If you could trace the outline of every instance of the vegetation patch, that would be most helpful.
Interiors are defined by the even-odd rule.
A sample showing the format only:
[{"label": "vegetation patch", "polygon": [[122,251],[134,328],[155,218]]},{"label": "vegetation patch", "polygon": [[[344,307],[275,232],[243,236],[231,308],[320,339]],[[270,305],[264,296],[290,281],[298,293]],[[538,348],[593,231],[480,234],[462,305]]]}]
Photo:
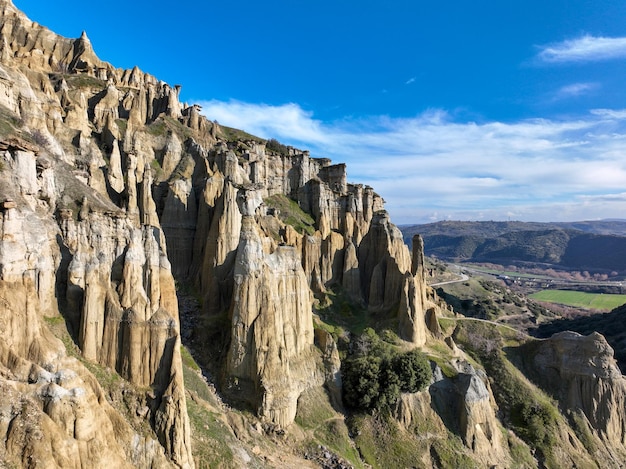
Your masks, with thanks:
[{"label": "vegetation patch", "polygon": [[427,444],[412,437],[410,433],[403,431],[391,416],[379,414],[375,416],[367,415],[360,415],[352,417],[349,424],[352,433],[355,437],[355,442],[364,461],[374,469],[385,468],[415,467],[416,455],[423,454],[427,451]]},{"label": "vegetation patch", "polygon": [[342,371],[344,403],[350,408],[360,411],[388,411],[396,404],[401,392],[413,393],[425,389],[433,378],[429,360],[421,351],[414,349],[407,352],[401,353],[394,346],[379,338],[373,329],[369,328],[354,342],[352,355],[342,362]]},{"label": "vegetation patch", "polygon": [[70,88],[84,88],[97,89],[101,90],[107,87],[106,81],[90,76],[86,74],[65,74],[64,77],[67,83]]},{"label": "vegetation patch", "polygon": [[607,311],[611,310],[626,303],[626,295],[610,294],[597,294],[577,291],[563,290],[543,290],[528,296],[534,300],[561,304],[565,305],[594,310]]},{"label": "vegetation patch", "polygon": [[[355,435],[355,442],[364,461],[375,469],[430,467],[469,469],[478,467],[468,454],[460,438],[450,432],[445,439],[428,437],[428,432],[424,434],[413,433],[403,429],[394,418],[387,414],[365,415],[353,416],[350,421],[351,433]],[[422,457],[428,457],[428,464]]]},{"label": "vegetation patch", "polygon": [[201,370],[200,366],[197,364],[191,355],[186,346],[182,345],[181,344],[180,351],[183,364],[192,370],[197,372]]},{"label": "vegetation patch", "polygon": [[286,224],[291,226],[299,233],[313,235],[315,231],[315,221],[312,216],[301,209],[297,202],[281,194],[276,194],[265,199],[264,202],[267,207],[274,209],[278,218]]},{"label": "vegetation patch", "polygon": [[224,423],[219,420],[217,415],[206,408],[201,402],[197,402],[193,399],[187,399],[187,406],[194,443],[194,458],[196,462],[196,467],[201,468],[235,468],[239,467],[234,458],[227,435],[230,435],[229,430]]},{"label": "vegetation patch", "polygon": [[258,143],[263,143],[265,140],[248,133],[242,130],[237,129],[225,126],[219,124],[219,135],[224,139],[229,142],[246,141],[254,141]]},{"label": "vegetation patch", "polygon": [[495,302],[493,293],[488,290],[482,282],[476,279],[471,278],[466,281],[447,285],[437,288],[437,294],[456,311],[461,313],[466,316],[492,320],[498,318],[502,313],[501,309]]},{"label": "vegetation patch", "polygon": [[193,130],[174,118],[169,116],[166,116],[162,119],[169,130],[176,134],[184,140],[190,137],[194,136],[195,132]]},{"label": "vegetation patch", "polygon": [[128,121],[125,119],[116,119],[115,121],[121,134],[122,138],[124,137],[127,129]]},{"label": "vegetation patch", "polygon": [[298,400],[298,408],[295,422],[312,436],[304,443],[308,451],[314,450],[321,445],[329,449],[339,456],[347,460],[357,468],[363,467],[362,462],[353,444],[343,417],[332,408],[330,401],[322,387],[307,390]]},{"label": "vegetation patch", "polygon": [[289,147],[281,143],[275,139],[269,139],[266,144],[266,148],[271,151],[279,154],[283,156],[288,156],[289,154]]},{"label": "vegetation patch", "polygon": [[154,176],[156,180],[160,180],[163,174],[163,170],[160,163],[159,162],[155,157],[150,163],[150,165],[154,172]]},{"label": "vegetation patch", "polygon": [[7,108],[3,106],[0,106],[0,138],[6,138],[18,134],[19,120],[17,116]]},{"label": "vegetation patch", "polygon": [[214,409],[218,409],[219,403],[200,373],[200,368],[186,348],[181,345],[181,353],[183,364],[183,373],[185,388],[187,392],[187,410],[192,431],[194,460],[197,468],[230,468],[234,469],[239,467],[232,450],[233,445],[232,436],[230,430]]},{"label": "vegetation patch", "polygon": [[455,340],[464,346],[485,369],[489,377],[495,399],[503,416],[503,422],[529,445],[537,450],[546,463],[546,467],[558,467],[554,450],[562,419],[554,402],[543,392],[531,384],[511,362],[503,349],[505,345],[502,336],[496,327],[480,321],[464,321],[459,323],[454,335]]},{"label": "vegetation patch", "polygon": [[163,119],[157,119],[146,127],[147,130],[150,135],[160,137],[167,135],[168,127]]},{"label": "vegetation patch", "polygon": [[337,340],[343,335],[343,331],[347,330],[354,334],[362,334],[369,324],[373,322],[371,317],[363,306],[354,302],[344,291],[342,287],[334,285],[331,290],[327,291],[317,303],[315,308],[321,320],[320,327],[326,329]]}]

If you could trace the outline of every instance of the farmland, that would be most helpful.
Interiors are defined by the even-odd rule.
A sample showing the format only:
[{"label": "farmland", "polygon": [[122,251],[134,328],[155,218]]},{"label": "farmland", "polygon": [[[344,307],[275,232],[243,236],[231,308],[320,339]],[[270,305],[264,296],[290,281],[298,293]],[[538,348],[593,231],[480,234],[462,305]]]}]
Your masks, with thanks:
[{"label": "farmland", "polygon": [[594,293],[590,293],[577,291],[561,290],[543,290],[532,294],[528,296],[537,301],[556,303],[564,305],[592,310],[609,311],[626,303],[626,295]]}]

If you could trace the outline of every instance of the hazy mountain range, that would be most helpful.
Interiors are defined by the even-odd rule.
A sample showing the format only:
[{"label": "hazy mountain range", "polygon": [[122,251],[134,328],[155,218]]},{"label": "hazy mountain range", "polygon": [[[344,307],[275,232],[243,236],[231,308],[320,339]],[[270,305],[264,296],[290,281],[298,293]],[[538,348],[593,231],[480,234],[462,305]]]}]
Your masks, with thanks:
[{"label": "hazy mountain range", "polygon": [[424,237],[425,254],[447,260],[485,262],[504,264],[529,263],[544,264],[577,270],[601,270],[622,271],[626,265],[626,220],[602,220],[595,221],[542,223],[511,221],[504,222],[486,221],[471,222],[465,221],[444,221],[428,224],[405,226],[400,227],[406,242],[410,243],[414,234],[419,233]]}]

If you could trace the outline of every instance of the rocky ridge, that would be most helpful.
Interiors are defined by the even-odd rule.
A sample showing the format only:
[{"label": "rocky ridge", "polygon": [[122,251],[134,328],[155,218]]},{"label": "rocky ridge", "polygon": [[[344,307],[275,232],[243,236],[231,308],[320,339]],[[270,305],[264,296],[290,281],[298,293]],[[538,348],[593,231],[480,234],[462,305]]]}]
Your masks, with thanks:
[{"label": "rocky ridge", "polygon": [[[422,237],[416,236],[410,253],[373,188],[347,182],[346,167],[290,147],[272,148],[264,141],[225,129],[203,117],[198,106],[179,103],[179,86],[172,87],[137,69],[123,71],[98,59],[86,34],[76,39],[62,38],[27,18],[7,0],[0,0],[0,305],[0,386],[8,398],[0,402],[0,460],[24,467],[194,467],[203,448],[193,447],[189,405],[203,410],[205,428],[215,414],[238,451],[232,466],[279,467],[292,463],[306,467],[305,455],[321,464],[348,466],[345,460],[327,448],[289,459],[275,457],[283,440],[262,458],[261,438],[296,437],[307,406],[327,413],[315,431],[326,426],[349,442],[346,452],[361,467],[367,453],[360,432],[347,431],[341,396],[341,356],[337,341],[351,341],[355,333],[336,334],[322,316],[323,306],[340,297],[354,311],[398,335],[398,348],[424,347],[447,371],[437,366],[428,390],[402,394],[391,412],[395,423],[416,447],[415,464],[426,467],[445,467],[448,455],[439,442],[455,434],[460,443],[452,450],[478,466],[514,466],[514,449],[522,448],[535,465],[527,444],[506,433],[489,376],[457,346],[437,318],[451,315],[426,285]],[[557,392],[564,412],[580,410],[601,441],[598,459],[617,468],[625,442],[623,378],[611,363],[611,352],[595,336],[582,348],[558,339],[542,343],[529,368],[558,373],[564,387]],[[210,405],[184,384],[189,367],[183,364],[177,282],[196,292],[202,308],[187,312],[187,335],[202,365],[206,323],[224,327],[214,381],[228,402],[247,405],[256,416],[244,417],[222,404]],[[594,457],[565,425],[562,438],[588,462]],[[306,227],[292,221],[289,209],[277,209],[276,199],[311,217]],[[108,380],[114,380],[127,410],[118,405]],[[64,329],[65,343],[51,332]]]}]

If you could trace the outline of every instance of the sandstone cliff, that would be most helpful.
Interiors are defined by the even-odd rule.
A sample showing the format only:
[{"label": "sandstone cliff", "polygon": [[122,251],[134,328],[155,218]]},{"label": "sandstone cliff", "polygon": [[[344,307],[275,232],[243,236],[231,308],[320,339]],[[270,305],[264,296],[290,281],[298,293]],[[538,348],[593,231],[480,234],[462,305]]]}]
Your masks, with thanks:
[{"label": "sandstone cliff", "polygon": [[[46,446],[36,447],[15,429],[39,421],[50,446],[66,448],[50,466],[124,464],[144,466],[171,464],[193,467],[179,350],[180,346],[178,312],[174,281],[151,192],[152,174],[144,169],[149,162],[138,138],[125,153],[117,120],[126,113],[129,125],[144,125],[162,113],[183,117],[174,90],[143,73],[119,71],[97,59],[86,35],[74,40],[64,39],[25,18],[10,2],[2,2],[2,59],[1,63],[3,132],[0,197],[3,201],[0,286],[4,292],[2,365],[6,367],[5,384],[30,405],[5,408],[6,458],[28,463],[24,458],[40,458]],[[43,319],[56,320],[61,314],[84,359],[115,371],[144,393],[154,440],[136,434],[107,403],[100,388],[79,361],[68,359],[66,348],[48,332]],[[122,94],[113,83],[128,89]],[[105,159],[113,163],[109,171]]]},{"label": "sandstone cliff", "polygon": [[529,347],[529,364],[536,372],[532,374],[538,382],[556,396],[562,408],[573,415],[580,415],[584,424],[602,442],[597,445],[597,452],[606,453],[605,457],[616,465],[626,457],[626,382],[616,363],[613,350],[599,333],[595,333],[585,336],[572,332],[563,332]]},{"label": "sandstone cliff", "polygon": [[[179,90],[138,69],[122,70],[99,60],[86,34],[67,40],[28,19],[7,0],[0,0],[0,386],[7,399],[0,400],[0,461],[23,467],[193,467],[208,463],[197,455],[226,440],[222,467],[307,467],[301,447],[318,447],[304,455],[323,466],[346,467],[339,453],[357,464],[385,465],[387,446],[407,444],[413,453],[389,463],[422,467],[514,465],[521,453],[527,467],[544,464],[542,449],[510,418],[515,409],[502,399],[502,386],[484,373],[493,367],[487,354],[474,363],[440,326],[440,315],[451,315],[426,285],[422,237],[415,236],[411,253],[372,187],[348,183],[346,167],[291,147],[278,146],[207,120],[198,106],[179,103]],[[554,418],[553,456],[568,464],[599,462],[617,467],[625,455],[624,382],[612,360],[612,351],[600,337],[583,338],[565,335],[528,347],[527,374],[548,378],[541,386],[557,398],[562,414]],[[433,362],[434,378],[425,391],[405,392],[384,412],[373,416],[345,410],[342,401],[342,358],[359,346],[359,331],[374,326],[396,352],[423,348]],[[181,357],[181,336],[204,368],[200,377]],[[202,305],[179,311],[178,286]],[[388,437],[392,428],[397,441],[375,442],[377,456],[372,458],[366,436]],[[220,398],[253,410],[254,416],[230,409]],[[542,403],[522,409],[531,413],[555,407]],[[215,428],[220,437],[191,434],[191,426],[198,432]],[[584,442],[585,428],[598,435]],[[207,375],[221,395],[205,385]],[[468,351],[477,346],[468,340],[462,346]],[[513,364],[501,359],[510,375]]]},{"label": "sandstone cliff", "polygon": [[[37,296],[46,300],[39,314],[54,317],[61,314],[84,359],[113,370],[138,388],[151,388],[147,398],[153,430],[171,461],[182,466],[193,465],[179,356],[180,328],[173,273],[181,281],[194,283],[203,296],[206,315],[228,314],[232,325],[225,368],[225,390],[237,399],[251,389],[246,398],[265,421],[284,428],[295,418],[297,398],[305,389],[322,384],[321,359],[313,344],[313,295],[323,295],[331,288],[344,288],[355,303],[365,305],[372,313],[399,319],[399,335],[418,346],[426,341],[424,276],[411,268],[411,256],[385,212],[381,199],[371,188],[347,184],[345,165],[335,165],[298,150],[269,151],[263,141],[231,141],[220,136],[220,128],[199,115],[197,106],[183,108],[178,99],[178,90],[137,69],[120,70],[98,59],[86,34],[76,39],[66,39],[29,20],[8,1],[2,3],[1,103],[5,119],[4,146],[6,221],[3,265],[19,277],[30,271]],[[313,216],[313,231],[298,233],[261,201],[275,195],[288,197]],[[49,243],[26,239],[34,245],[50,246],[38,256],[47,265],[40,275],[28,250],[11,245],[10,234],[23,229],[12,220],[31,219],[47,224],[46,230],[29,226],[24,233],[48,233]],[[42,334],[29,323],[27,330],[18,330],[22,322],[17,320],[15,335],[25,335],[19,354],[23,357]]]}]

